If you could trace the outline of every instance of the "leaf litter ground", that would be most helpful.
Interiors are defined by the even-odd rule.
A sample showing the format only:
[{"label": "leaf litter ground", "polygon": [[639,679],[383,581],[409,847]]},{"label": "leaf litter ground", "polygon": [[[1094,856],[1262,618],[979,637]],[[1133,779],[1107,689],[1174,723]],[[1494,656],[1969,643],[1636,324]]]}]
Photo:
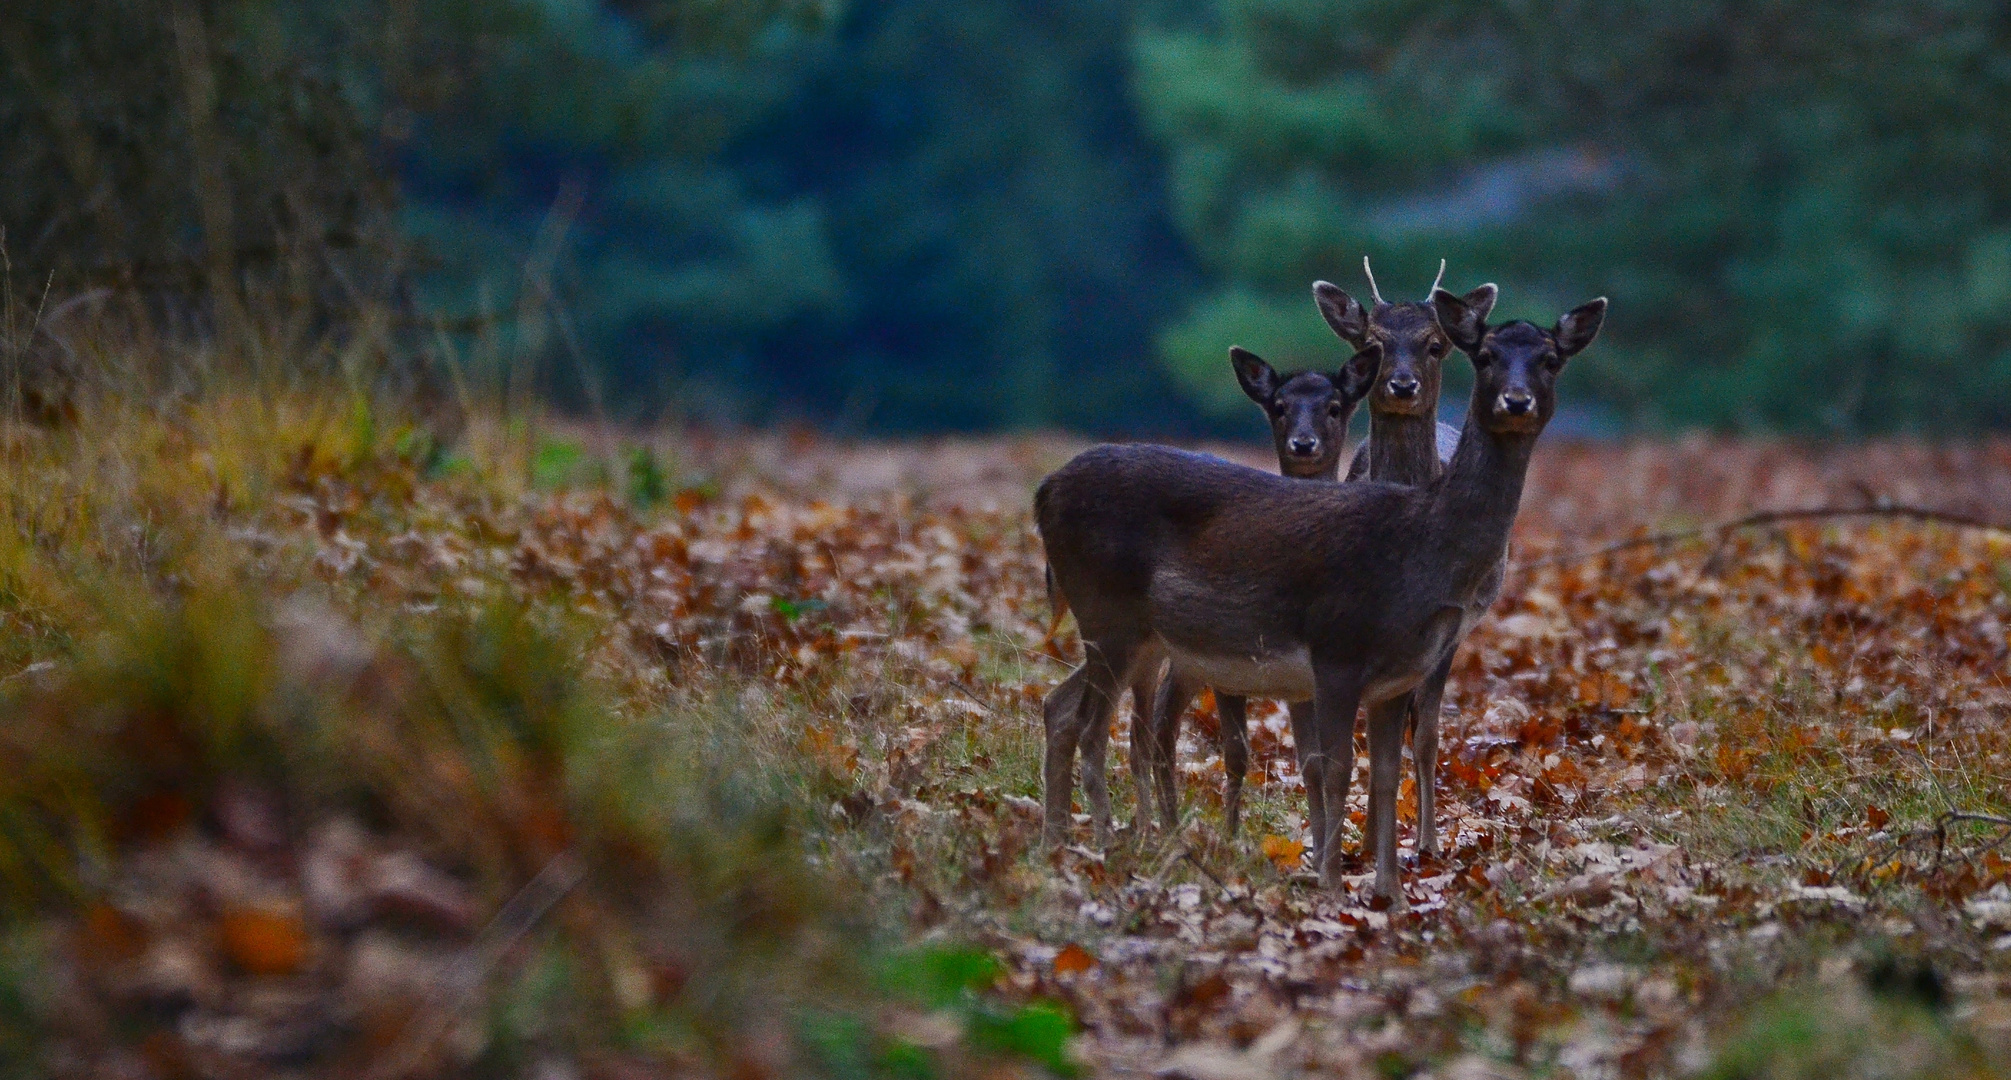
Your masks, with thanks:
[{"label": "leaf litter ground", "polygon": [[[1127,827],[1107,849],[1037,850],[1039,702],[1079,653],[1068,623],[1053,637],[1027,502],[1033,483],[1075,448],[1062,440],[901,445],[695,436],[664,447],[684,472],[673,498],[647,512],[592,487],[501,499],[440,479],[388,503],[333,477],[272,513],[267,541],[303,549],[324,579],[377,603],[427,607],[503,591],[568,606],[600,629],[598,662],[637,696],[720,699],[812,764],[818,852],[865,882],[903,934],[977,941],[1006,961],[1008,994],[1064,1001],[1082,1026],[1076,1053],[1097,1071],[1237,1079],[1313,1071],[1359,1076],[1671,1075],[1728,1065],[1760,1021],[1804,1007],[1907,1058],[1894,1068],[1995,1076],[2011,1052],[2011,839],[1988,818],[2011,814],[2006,633],[2011,629],[2011,534],[1889,520],[1802,523],[1584,557],[1603,542],[1764,509],[1907,502],[2011,522],[2011,446],[1807,448],[1736,441],[1548,445],[1538,452],[1501,601],[1461,650],[1442,726],[1441,859],[1408,856],[1414,790],[1402,792],[1408,911],[1366,905],[1366,866],[1347,897],[1308,884],[1298,775],[1282,708],[1252,703],[1252,768],[1243,835],[1222,837],[1212,705],[1199,703],[1179,752],[1187,823],[1173,834]],[[1121,817],[1130,818],[1127,722],[1117,723],[1111,769]],[[1881,1009],[1913,1001],[1935,1019],[1919,1031]]]}]

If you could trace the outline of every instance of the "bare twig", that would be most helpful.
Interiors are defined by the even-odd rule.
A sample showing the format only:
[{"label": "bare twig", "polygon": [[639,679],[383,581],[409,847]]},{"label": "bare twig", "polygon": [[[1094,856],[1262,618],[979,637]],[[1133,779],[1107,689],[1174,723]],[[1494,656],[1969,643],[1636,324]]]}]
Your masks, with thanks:
[{"label": "bare twig", "polygon": [[1941,862],[1946,844],[1948,826],[1955,822],[1964,821],[1988,824],[2011,829],[2011,819],[1994,815],[1956,811],[1942,813],[1936,820],[1934,831],[1936,846],[1936,863]]},{"label": "bare twig", "polygon": [[1135,874],[1132,880],[1144,886],[1122,923],[1125,933],[1135,933],[1142,927],[1144,919],[1148,912],[1156,907],[1162,897],[1163,879],[1176,863],[1189,856],[1189,850],[1183,845],[1177,850],[1166,854],[1161,860],[1157,868],[1149,876],[1141,877]]},{"label": "bare twig", "polygon": [[413,1072],[506,953],[556,904],[585,878],[585,867],[570,850],[556,856],[502,906],[470,946],[453,961],[444,977],[442,991],[432,1008],[412,1019],[398,1042],[369,1074],[372,1080],[397,1080]]},{"label": "bare twig", "polygon": [[1893,518],[1965,528],[1995,531],[2011,531],[2011,526],[1974,516],[1913,505],[1888,503],[1862,507],[1823,507],[1792,510],[1764,511],[1709,525],[1628,538],[1590,549],[1553,555],[1522,564],[1525,569],[1571,564],[1643,547],[1654,547],[1709,537],[1724,537],[1744,529],[1804,521],[1856,518]]},{"label": "bare twig", "polygon": [[1190,849],[1182,849],[1181,858],[1189,863],[1198,870],[1220,889],[1227,893],[1229,887],[1226,882],[1198,859]]},{"label": "bare twig", "polygon": [[1040,650],[1020,645],[1014,645],[1015,650],[1027,657],[1055,664],[1067,669],[1072,670],[1075,665],[1068,660]]}]

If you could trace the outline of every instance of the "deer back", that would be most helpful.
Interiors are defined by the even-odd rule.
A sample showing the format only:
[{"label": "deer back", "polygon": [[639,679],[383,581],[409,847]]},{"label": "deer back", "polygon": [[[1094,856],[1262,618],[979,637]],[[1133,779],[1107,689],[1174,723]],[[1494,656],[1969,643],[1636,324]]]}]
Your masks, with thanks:
[{"label": "deer back", "polygon": [[1054,576],[1088,638],[1107,633],[1162,637],[1177,647],[1200,653],[1245,654],[1304,647],[1315,640],[1346,644],[1391,629],[1401,596],[1420,592],[1430,583],[1411,566],[1431,511],[1429,492],[1387,484],[1307,484],[1200,454],[1153,446],[1095,446],[1049,476],[1036,494],[1036,517]]}]

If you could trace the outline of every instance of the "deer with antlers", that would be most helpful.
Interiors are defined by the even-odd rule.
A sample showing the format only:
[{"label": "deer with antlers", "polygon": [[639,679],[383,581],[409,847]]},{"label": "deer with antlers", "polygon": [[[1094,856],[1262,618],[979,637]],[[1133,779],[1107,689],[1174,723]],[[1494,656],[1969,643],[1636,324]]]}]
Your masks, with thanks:
[{"label": "deer with antlers", "polygon": [[[1401,903],[1395,848],[1395,802],[1403,734],[1401,702],[1442,666],[1477,613],[1476,603],[1505,552],[1534,445],[1555,407],[1555,380],[1567,360],[1591,343],[1605,317],[1604,298],[1573,309],[1548,330],[1520,321],[1493,327],[1462,298],[1438,289],[1430,298],[1440,327],[1476,368],[1472,404],[1453,459],[1439,477],[1418,487],[1384,483],[1308,484],[1197,454],[1148,445],[1098,446],[1084,452],[1042,481],[1034,501],[1054,588],[1076,614],[1086,658],[1044,701],[1044,836],[1051,845],[1067,839],[1078,751],[1093,815],[1109,816],[1101,775],[1109,718],[1122,689],[1166,661],[1180,677],[1233,693],[1313,702],[1312,724],[1298,751],[1307,786],[1318,786],[1329,809],[1319,856],[1322,883],[1340,887],[1339,829],[1353,762],[1352,735],[1357,708],[1369,704],[1371,838],[1377,894]],[[1369,348],[1356,353],[1344,370],[1365,384],[1382,359]]]}]

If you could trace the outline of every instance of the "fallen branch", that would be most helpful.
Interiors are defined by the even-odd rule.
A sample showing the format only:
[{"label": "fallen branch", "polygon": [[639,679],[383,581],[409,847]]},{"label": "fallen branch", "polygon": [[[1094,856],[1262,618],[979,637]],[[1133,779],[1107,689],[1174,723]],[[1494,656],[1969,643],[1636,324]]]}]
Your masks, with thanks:
[{"label": "fallen branch", "polygon": [[471,945],[451,962],[436,1000],[418,1012],[368,1076],[374,1080],[399,1080],[413,1072],[467,1006],[503,957],[536,925],[543,915],[585,878],[585,866],[569,850],[553,857],[530,882],[509,898]]},{"label": "fallen branch", "polygon": [[1525,569],[1571,564],[1642,547],[1657,547],[1695,539],[1724,536],[1744,529],[1802,521],[1860,518],[1893,518],[1965,528],[1995,531],[2011,531],[2011,526],[1970,515],[1905,504],[1882,504],[1855,508],[1827,507],[1756,512],[1739,518],[1694,528],[1649,534],[1617,541],[1588,550],[1548,556],[1520,565]]},{"label": "fallen branch", "polygon": [[2011,829],[2011,819],[1994,815],[1955,811],[1942,813],[1937,819],[1934,828],[1936,843],[1936,864],[1941,861],[1946,843],[1948,826],[1954,822],[1963,821],[1988,824]]},{"label": "fallen branch", "polygon": [[1230,891],[1228,884],[1195,856],[1191,849],[1183,849],[1180,857],[1198,870],[1226,894]]}]

